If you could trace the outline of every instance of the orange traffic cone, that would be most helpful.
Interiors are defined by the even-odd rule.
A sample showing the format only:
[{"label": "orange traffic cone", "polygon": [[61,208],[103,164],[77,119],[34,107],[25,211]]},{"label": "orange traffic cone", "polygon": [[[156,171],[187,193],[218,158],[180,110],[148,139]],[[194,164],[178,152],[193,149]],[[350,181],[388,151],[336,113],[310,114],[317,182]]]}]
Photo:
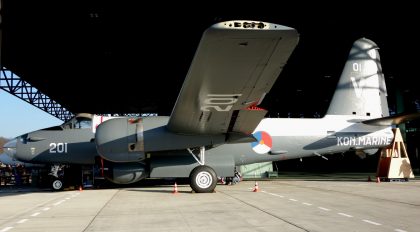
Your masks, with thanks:
[{"label": "orange traffic cone", "polygon": [[259,183],[255,182],[255,186],[254,187],[253,192],[259,192],[259,189],[258,184]]},{"label": "orange traffic cone", "polygon": [[175,181],[173,192],[171,193],[175,194],[178,193],[177,183]]}]

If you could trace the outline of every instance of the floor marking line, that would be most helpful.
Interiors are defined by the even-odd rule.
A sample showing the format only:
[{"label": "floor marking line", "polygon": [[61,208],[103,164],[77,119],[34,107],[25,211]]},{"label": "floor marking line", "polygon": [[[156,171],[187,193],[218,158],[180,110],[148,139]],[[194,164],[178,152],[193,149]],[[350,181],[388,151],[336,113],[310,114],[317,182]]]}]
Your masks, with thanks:
[{"label": "floor marking line", "polygon": [[339,215],[351,218],[352,217],[354,216],[348,214],[342,213],[338,213]]},{"label": "floor marking line", "polygon": [[367,220],[363,219],[365,220],[361,220],[367,223],[379,226],[383,224],[378,223],[373,221]]},{"label": "floor marking line", "polygon": [[42,214],[39,212],[35,212],[37,213],[33,213],[32,215],[29,215],[33,217],[40,215],[38,214]]},{"label": "floor marking line", "polygon": [[47,211],[51,208],[47,207],[42,209],[43,211]]},{"label": "floor marking line", "polygon": [[5,227],[4,229],[0,230],[0,232],[4,232],[9,231],[9,230],[15,228],[13,227]]},{"label": "floor marking line", "polygon": [[[378,197],[374,196],[369,196],[361,194],[356,194],[353,192],[350,193],[349,191],[341,190],[328,189],[329,192],[333,192],[348,195],[355,196],[372,199],[373,200],[377,200],[384,201],[387,203],[391,202],[390,201],[395,203],[404,204],[412,206],[420,206],[420,204],[409,203],[401,201],[396,200],[392,200]],[[283,185],[296,187],[297,188],[306,188],[313,189],[317,191],[326,191],[323,188],[315,185],[310,185],[308,186],[290,183],[282,182],[281,184]],[[359,186],[366,186],[368,183],[364,184]],[[353,187],[356,184],[352,184]],[[420,183],[420,182],[418,183],[419,185]]]},{"label": "floor marking line", "polygon": [[261,208],[257,206],[245,201],[238,198],[234,196],[230,195],[225,192],[219,190],[219,193],[221,193],[244,204],[247,205],[264,213],[280,220],[291,225],[304,231],[308,232],[311,231],[303,227],[277,215]]},{"label": "floor marking line", "polygon": [[291,198],[288,199],[291,201],[297,202],[298,200]]},{"label": "floor marking line", "polygon": [[65,200],[61,200],[57,202],[52,205],[56,206],[64,202],[65,202]]},{"label": "floor marking line", "polygon": [[20,224],[24,223],[29,220],[27,219],[22,219],[16,223]]},{"label": "floor marking line", "polygon": [[395,229],[396,232],[407,232],[407,231],[399,229]]},{"label": "floor marking line", "polygon": [[322,207],[317,207],[320,209],[326,211],[330,211],[330,209]]},{"label": "floor marking line", "polygon": [[304,205],[311,206],[313,205],[310,203],[303,202],[302,204]]},{"label": "floor marking line", "polygon": [[79,195],[81,193],[76,193],[74,194],[70,197],[74,197],[73,198]]},{"label": "floor marking line", "polygon": [[278,196],[276,197],[284,198],[284,196],[273,193],[265,192],[267,191],[261,191],[264,193],[269,194],[273,196]]},{"label": "floor marking line", "polygon": [[83,232],[87,230],[97,218],[101,213],[109,204],[116,196],[117,195],[121,192],[121,190],[117,190],[106,202],[101,208],[100,210],[96,212],[95,216],[91,219],[88,225],[86,225],[86,226],[83,230]]}]

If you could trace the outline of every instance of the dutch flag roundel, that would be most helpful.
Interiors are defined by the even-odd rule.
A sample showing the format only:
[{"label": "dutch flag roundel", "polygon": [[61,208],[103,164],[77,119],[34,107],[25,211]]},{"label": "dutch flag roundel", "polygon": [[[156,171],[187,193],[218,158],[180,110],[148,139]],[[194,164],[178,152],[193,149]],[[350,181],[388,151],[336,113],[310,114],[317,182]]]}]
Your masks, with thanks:
[{"label": "dutch flag roundel", "polygon": [[257,140],[256,142],[252,142],[251,144],[252,148],[256,153],[260,154],[264,154],[270,151],[272,147],[272,139],[270,135],[266,132],[262,131],[258,131],[252,134]]}]

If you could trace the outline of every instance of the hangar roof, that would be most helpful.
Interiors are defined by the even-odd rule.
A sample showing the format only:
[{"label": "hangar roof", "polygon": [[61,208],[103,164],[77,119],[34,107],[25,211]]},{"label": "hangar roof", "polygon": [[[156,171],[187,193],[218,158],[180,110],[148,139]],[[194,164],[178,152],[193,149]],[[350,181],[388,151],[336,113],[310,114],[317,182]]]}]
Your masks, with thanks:
[{"label": "hangar roof", "polygon": [[[217,22],[234,19],[248,19],[272,22],[296,28],[300,34],[300,42],[270,93],[263,102],[263,107],[267,108],[272,116],[287,116],[288,112],[306,114],[305,118],[314,112],[324,113],[331,97],[353,41],[361,37],[366,37],[376,42],[381,49],[382,66],[387,79],[388,91],[392,97],[397,85],[411,99],[420,99],[420,89],[412,85],[412,78],[417,75],[417,55],[419,51],[418,37],[414,31],[418,29],[419,15],[412,6],[383,6],[360,4],[349,1],[350,6],[342,3],[338,6],[317,3],[312,5],[273,5],[269,2],[265,3],[223,6],[216,2],[202,2],[198,5],[158,3],[148,4],[113,1],[53,1],[49,2],[4,0],[2,8],[2,65],[16,74],[74,113],[82,112],[97,113],[157,113],[161,115],[169,115],[175,102],[204,29]],[[388,99],[392,105],[394,99]]]}]

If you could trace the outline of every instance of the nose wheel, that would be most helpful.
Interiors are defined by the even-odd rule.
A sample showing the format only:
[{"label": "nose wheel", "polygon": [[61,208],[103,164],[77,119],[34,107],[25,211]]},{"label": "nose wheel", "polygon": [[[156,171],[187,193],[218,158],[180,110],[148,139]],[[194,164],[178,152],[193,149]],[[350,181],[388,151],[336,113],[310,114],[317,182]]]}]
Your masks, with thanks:
[{"label": "nose wheel", "polygon": [[59,179],[53,179],[52,183],[51,184],[52,189],[55,191],[61,191],[63,188],[63,181]]}]

